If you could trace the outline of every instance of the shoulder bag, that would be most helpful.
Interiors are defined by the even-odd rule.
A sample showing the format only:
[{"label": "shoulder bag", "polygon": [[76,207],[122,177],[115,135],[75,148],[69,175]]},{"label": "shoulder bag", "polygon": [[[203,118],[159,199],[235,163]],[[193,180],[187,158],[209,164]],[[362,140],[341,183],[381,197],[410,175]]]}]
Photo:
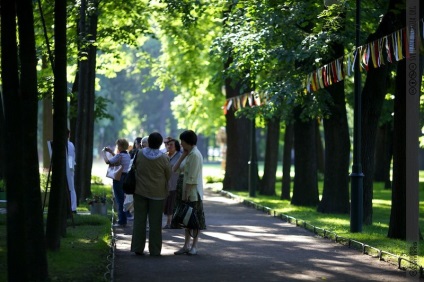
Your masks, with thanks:
[{"label": "shoulder bag", "polygon": [[181,202],[181,204],[177,206],[173,216],[173,223],[185,228],[189,229],[190,236],[194,238],[197,237],[199,229],[200,229],[200,225],[197,217],[196,210],[192,207],[190,202]]},{"label": "shoulder bag", "polygon": [[119,164],[115,165],[111,164],[110,163],[108,167],[106,176],[111,179],[119,181],[121,178],[123,167],[121,163],[121,159],[122,157],[120,156]]},{"label": "shoulder bag", "polygon": [[126,175],[124,175],[123,183],[123,187],[124,193],[129,195],[134,194],[136,185],[136,178],[135,174],[136,170],[136,160],[138,153],[138,151],[137,151],[134,157],[131,168],[130,169]]}]

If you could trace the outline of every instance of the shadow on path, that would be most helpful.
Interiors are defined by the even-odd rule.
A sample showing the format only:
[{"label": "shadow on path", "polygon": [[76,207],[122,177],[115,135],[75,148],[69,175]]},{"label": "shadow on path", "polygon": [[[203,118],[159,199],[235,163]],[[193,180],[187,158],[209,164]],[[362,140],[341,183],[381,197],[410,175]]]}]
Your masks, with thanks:
[{"label": "shadow on path", "polygon": [[[115,229],[116,243],[114,271],[114,281],[251,281],[408,281],[405,272],[397,269],[392,265],[350,249],[344,246],[316,236],[310,232],[270,216],[206,189],[204,203],[207,228],[200,235],[197,256],[177,255],[172,254],[183,245],[183,229],[171,229],[163,230],[162,257],[138,256],[130,252],[132,225],[122,228]],[[149,250],[146,243],[145,253]]]}]

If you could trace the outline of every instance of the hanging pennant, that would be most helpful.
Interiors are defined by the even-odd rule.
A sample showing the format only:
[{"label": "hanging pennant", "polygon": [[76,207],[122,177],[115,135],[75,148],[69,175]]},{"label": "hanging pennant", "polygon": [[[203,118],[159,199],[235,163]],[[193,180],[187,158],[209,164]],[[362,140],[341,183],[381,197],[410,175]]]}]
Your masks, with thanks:
[{"label": "hanging pennant", "polygon": [[322,67],[318,69],[319,79],[318,78],[319,86],[320,88],[324,88],[325,87],[324,82],[323,76],[324,68],[325,67]]},{"label": "hanging pennant", "polygon": [[338,59],[337,58],[336,63],[337,73],[339,80],[339,81],[344,80],[344,72],[343,65],[344,57],[342,57]]},{"label": "hanging pennant", "polygon": [[241,98],[241,106],[242,108],[246,107],[246,104],[248,97],[247,95],[249,94],[244,94]]},{"label": "hanging pennant", "polygon": [[378,40],[378,67],[381,67],[379,66],[384,65],[383,50],[384,42],[384,38],[382,38]]},{"label": "hanging pennant", "polygon": [[255,103],[258,107],[259,106],[261,105],[261,101],[259,95],[255,95],[254,97]]}]

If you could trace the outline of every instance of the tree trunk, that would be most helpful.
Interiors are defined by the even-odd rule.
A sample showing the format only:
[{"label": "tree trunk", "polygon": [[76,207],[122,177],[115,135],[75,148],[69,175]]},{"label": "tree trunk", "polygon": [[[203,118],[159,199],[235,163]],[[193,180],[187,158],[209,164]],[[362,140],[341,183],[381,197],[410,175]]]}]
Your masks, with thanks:
[{"label": "tree trunk", "polygon": [[[84,198],[85,191],[88,191],[86,178],[87,171],[92,168],[87,167],[87,161],[84,160],[93,152],[88,151],[87,145],[88,135],[88,130],[89,86],[89,64],[88,60],[81,59],[81,57],[88,53],[88,48],[84,45],[80,45],[79,56],[79,70],[78,99],[77,97],[78,102],[77,117],[75,137],[76,160],[75,181],[75,185],[77,193],[77,197]],[[80,10],[80,19],[79,23],[80,33],[80,42],[85,42],[88,32],[86,24],[87,0],[82,0]]]},{"label": "tree trunk", "polygon": [[378,128],[376,143],[375,166],[374,181],[380,182],[384,182],[386,190],[391,188],[390,172],[391,170],[391,163],[393,152],[393,131],[391,122],[388,122]]},{"label": "tree trunk", "polygon": [[[6,149],[5,145],[6,135],[6,127],[4,118],[5,112],[3,111],[4,107],[3,100],[3,94],[4,93],[0,92],[0,160],[4,160],[6,159],[5,150]],[[0,161],[0,182],[4,180],[5,174],[5,167],[2,161]]]},{"label": "tree trunk", "polygon": [[[84,166],[85,168],[81,181],[82,185],[81,194],[83,200],[91,195],[91,172],[93,160],[93,151],[94,129],[94,122],[95,118],[94,114],[95,106],[95,88],[96,66],[96,57],[97,49],[95,44],[91,44],[89,47],[88,66],[88,87],[87,94],[88,92],[87,107],[87,117],[86,140],[85,149],[87,153],[86,157],[79,162],[85,162]],[[89,15],[89,27],[90,41],[96,42],[97,36],[98,12],[98,1],[96,0],[93,3],[93,8]]]},{"label": "tree trunk", "polygon": [[[5,169],[5,180],[7,192],[7,257],[8,277],[9,281],[44,281],[48,279],[47,260],[44,242],[44,227],[41,206],[40,180],[38,167],[37,136],[38,99],[34,25],[32,1],[2,1],[2,6],[0,12],[2,30],[1,35],[2,63],[2,73],[4,127],[2,144],[9,144],[12,139],[15,148],[25,148],[25,150],[7,150],[3,147],[5,158],[1,159]],[[19,29],[17,34],[16,25],[17,17]],[[16,37],[19,33],[19,45]]]},{"label": "tree trunk", "polygon": [[[407,218],[407,208],[411,211],[416,210],[407,206],[407,193],[409,196],[416,194],[408,191],[407,184],[407,179],[406,168],[407,170],[406,146],[412,144],[407,144],[406,129],[406,116],[407,110],[414,111],[418,109],[407,109],[407,104],[406,95],[412,95],[406,92],[406,81],[407,75],[406,58],[398,62],[397,68],[395,97],[394,106],[393,163],[393,174],[392,201],[388,237],[391,238],[404,240],[410,237],[415,238],[416,236],[407,233],[407,221],[412,219]],[[416,70],[419,78],[423,77],[424,57],[418,50],[419,60],[419,66]],[[424,5],[420,5],[419,18],[422,18],[424,11]],[[400,22],[404,22],[405,10],[400,12]],[[417,89],[421,89],[421,79],[418,79]],[[423,239],[419,230],[418,238]],[[414,95],[420,95],[420,90]],[[418,199],[415,199],[418,206],[419,204]],[[420,107],[417,103],[416,107]],[[418,196],[418,191],[416,193]]]},{"label": "tree trunk", "polygon": [[264,173],[262,179],[260,183],[260,193],[263,195],[270,195],[274,196],[275,194],[276,173],[278,164],[278,158],[280,127],[280,121],[278,117],[276,117],[267,121],[266,151],[265,158],[264,169]]},{"label": "tree trunk", "polygon": [[[53,123],[52,119],[53,111],[53,105],[52,96],[50,92],[42,99],[43,109],[42,113],[43,117],[43,130],[42,134],[43,136],[42,140],[43,152],[43,167],[46,171],[50,168],[51,158],[48,148],[47,142],[53,140]],[[42,56],[42,68],[48,68],[48,62],[46,56]]]},{"label": "tree trunk", "polygon": [[295,164],[295,175],[293,191],[293,197],[290,204],[302,206],[317,206],[319,199],[318,194],[317,171],[316,146],[316,141],[315,136],[317,129],[316,120],[303,121],[299,118],[302,110],[299,106],[294,111],[295,118],[294,131]]},{"label": "tree trunk", "polygon": [[52,165],[52,177],[50,199],[53,199],[49,204],[46,233],[47,245],[48,249],[52,250],[56,250],[60,249],[60,237],[65,235],[66,231],[66,220],[70,207],[67,200],[68,191],[66,175],[66,152],[68,135],[67,132],[67,82],[66,71],[67,63],[66,28],[66,3],[62,1],[56,1],[55,6],[55,61],[54,72],[55,76],[54,85],[54,97],[53,104],[54,108],[53,123]]},{"label": "tree trunk", "polygon": [[325,159],[324,155],[325,153],[323,143],[320,132],[320,123],[317,119],[317,128],[316,141],[317,161],[317,171],[324,174],[325,170]]},{"label": "tree trunk", "polygon": [[405,95],[406,85],[406,61],[402,59],[398,64],[396,80],[396,89],[394,105],[394,139],[393,144],[394,148],[393,157],[393,176],[392,201],[388,237],[397,239],[406,240],[406,158],[405,154],[406,138],[406,99]]},{"label": "tree trunk", "polygon": [[[361,159],[364,177],[363,182],[363,223],[368,225],[372,224],[372,212],[374,164],[376,133],[384,99],[387,92],[387,77],[389,70],[389,62],[377,68],[373,68],[371,63],[362,93],[362,121],[361,144],[362,150],[361,155]],[[395,24],[397,19],[397,13],[393,10],[397,4],[400,4],[401,0],[391,0],[389,6],[388,11],[383,18],[378,27],[375,33],[370,35],[366,42],[370,42],[390,33],[403,26],[405,22],[401,22],[401,26]]]},{"label": "tree trunk", "polygon": [[[244,117],[238,118],[234,117],[234,111],[231,109],[226,116],[227,149],[226,160],[226,168],[223,183],[223,190],[232,190],[245,191],[248,189],[249,171],[248,163],[250,158],[249,153],[249,149],[246,145],[251,137],[249,133],[251,126],[251,121]],[[227,85],[227,93],[234,90]]]},{"label": "tree trunk", "polygon": [[290,200],[291,196],[290,197],[291,186],[290,188],[291,182],[291,177],[292,155],[294,132],[293,124],[286,122],[285,134],[284,139],[284,151],[283,156],[282,175],[283,173],[282,180],[282,186],[281,199]]},{"label": "tree trunk", "polygon": [[317,210],[323,213],[349,213],[350,208],[349,201],[349,180],[348,176],[349,168],[350,140],[349,135],[344,88],[344,82],[342,81],[329,87],[328,90],[334,104],[328,105],[331,112],[330,118],[324,120],[325,148],[325,170],[323,194]]},{"label": "tree trunk", "polygon": [[[236,118],[234,108],[232,107],[227,111],[226,118],[226,132],[227,140],[226,163],[226,168],[223,183],[223,189],[228,190],[247,191],[249,186],[249,160],[257,160],[256,151],[256,138],[252,138],[252,130],[255,130],[252,124],[253,121],[243,116]],[[240,95],[242,84],[235,82],[230,78],[225,78],[225,84],[226,98],[228,99]],[[255,178],[259,180],[257,164],[257,161],[254,161],[252,172]],[[226,69],[232,64],[232,57],[229,57],[223,68]],[[251,140],[251,143],[252,148],[248,148],[245,144],[251,144],[246,140]],[[253,152],[253,156],[251,156],[251,149]]]}]

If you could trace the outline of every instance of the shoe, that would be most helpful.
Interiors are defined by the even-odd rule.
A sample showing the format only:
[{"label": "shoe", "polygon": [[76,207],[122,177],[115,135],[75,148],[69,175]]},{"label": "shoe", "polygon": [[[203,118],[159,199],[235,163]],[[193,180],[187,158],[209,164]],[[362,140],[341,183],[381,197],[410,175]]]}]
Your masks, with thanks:
[{"label": "shoe", "polygon": [[188,253],[188,255],[197,255],[197,249],[193,247],[192,247]]},{"label": "shoe", "polygon": [[179,250],[173,253],[176,255],[178,255],[187,254],[189,251],[189,249],[184,247]]},{"label": "shoe", "polygon": [[142,252],[135,252],[136,255],[141,256],[145,254]]},{"label": "shoe", "polygon": [[167,225],[164,226],[163,229],[171,229],[171,226],[167,224]]},{"label": "shoe", "polygon": [[113,227],[117,227],[122,228],[126,227],[126,224],[120,224],[117,223],[113,224]]}]

